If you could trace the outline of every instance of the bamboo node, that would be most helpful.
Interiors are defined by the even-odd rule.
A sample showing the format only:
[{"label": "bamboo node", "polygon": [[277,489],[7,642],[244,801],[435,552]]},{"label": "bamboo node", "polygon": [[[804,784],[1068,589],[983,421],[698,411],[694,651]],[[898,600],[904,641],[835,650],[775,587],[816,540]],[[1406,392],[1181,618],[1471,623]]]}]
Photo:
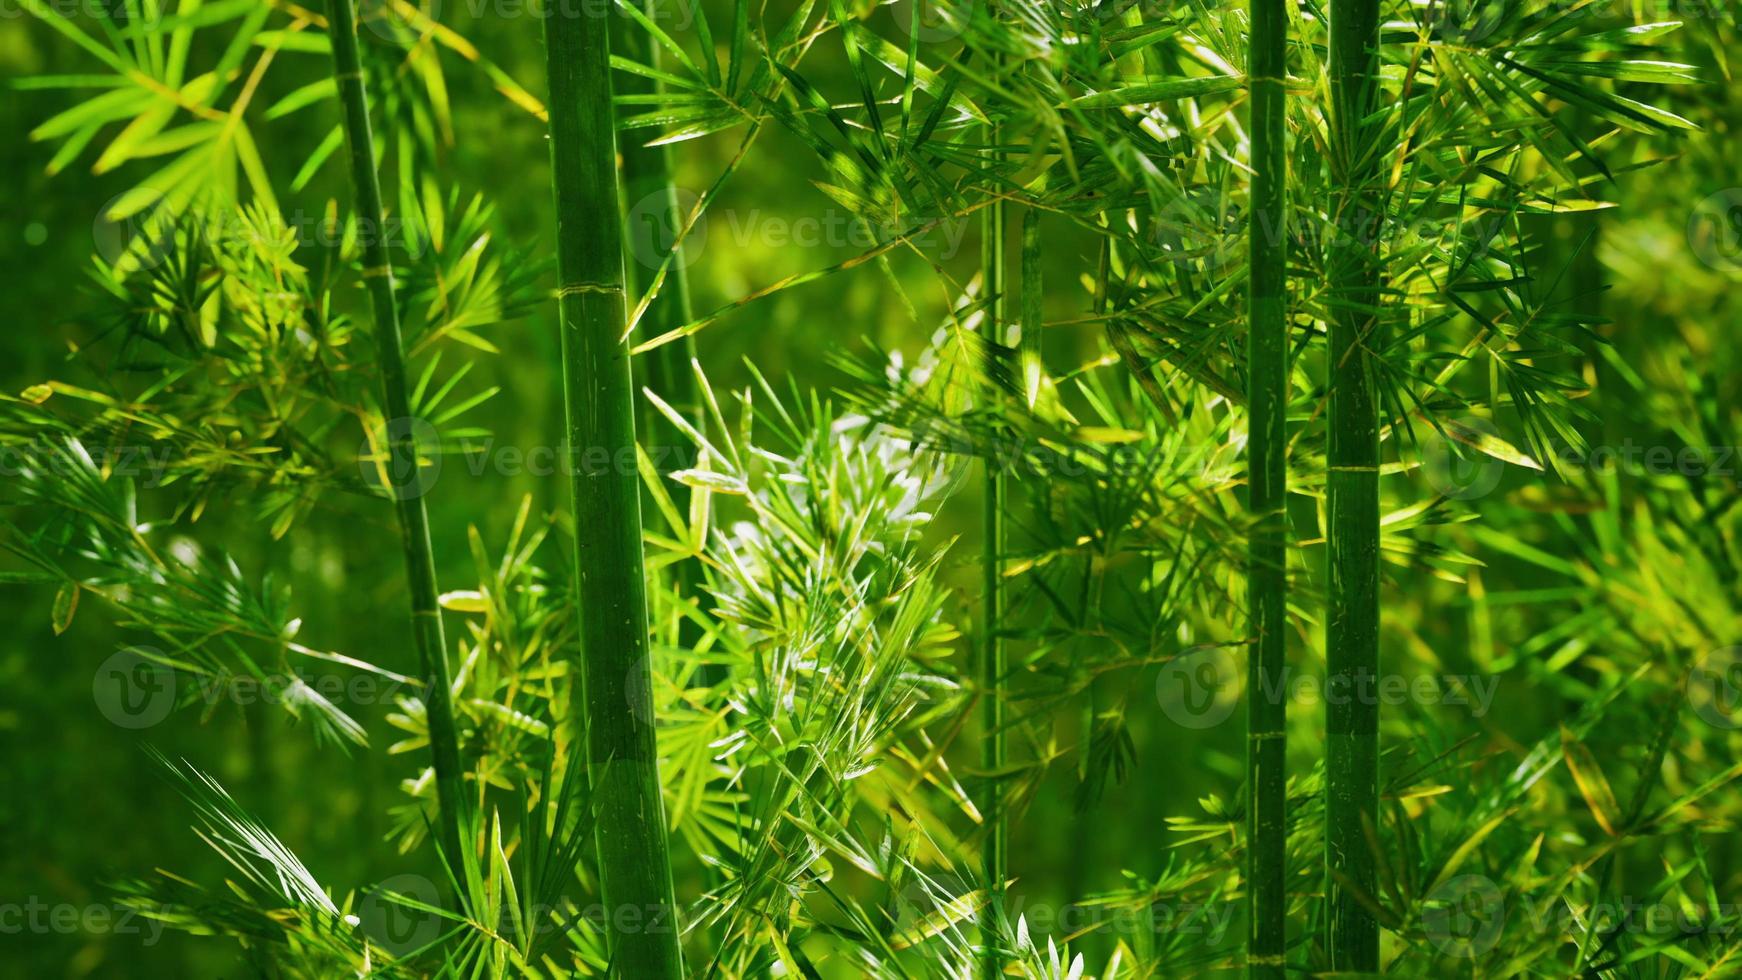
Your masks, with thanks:
[{"label": "bamboo node", "polygon": [[391,268],[384,265],[382,266],[367,267],[362,270],[362,276],[366,279],[387,277],[391,275]]},{"label": "bamboo node", "polygon": [[588,293],[619,294],[623,292],[622,286],[615,284],[587,282],[565,284],[559,288],[557,295],[561,298]]}]

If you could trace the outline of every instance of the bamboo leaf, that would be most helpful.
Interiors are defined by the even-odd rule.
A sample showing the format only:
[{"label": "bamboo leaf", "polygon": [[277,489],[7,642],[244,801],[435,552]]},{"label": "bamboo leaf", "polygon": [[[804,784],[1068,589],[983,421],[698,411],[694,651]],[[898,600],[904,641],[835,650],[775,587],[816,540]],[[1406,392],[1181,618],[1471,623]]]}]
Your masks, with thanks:
[{"label": "bamboo leaf", "polygon": [[77,583],[69,582],[62,585],[55,595],[52,618],[53,631],[56,635],[60,635],[70,628],[78,607],[81,590]]},{"label": "bamboo leaf", "polygon": [[1604,832],[1611,836],[1616,836],[1622,824],[1620,809],[1609,783],[1588,747],[1575,739],[1571,732],[1562,728],[1562,746],[1567,767],[1587,805]]},{"label": "bamboo leaf", "polygon": [[1245,79],[1237,76],[1174,79],[1136,84],[1119,89],[1082,96],[1071,101],[1068,105],[1080,109],[1112,108],[1145,105],[1160,102],[1194,98],[1237,90],[1245,84]]}]

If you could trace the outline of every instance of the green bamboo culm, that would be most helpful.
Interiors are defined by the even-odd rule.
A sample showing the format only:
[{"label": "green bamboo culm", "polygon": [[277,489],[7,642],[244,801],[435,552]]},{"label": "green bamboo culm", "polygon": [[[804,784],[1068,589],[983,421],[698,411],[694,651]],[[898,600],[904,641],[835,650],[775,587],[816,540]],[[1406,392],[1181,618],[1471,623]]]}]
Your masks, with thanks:
[{"label": "green bamboo culm", "polygon": [[1373,119],[1379,100],[1379,21],[1377,0],[1332,0],[1328,65],[1331,101],[1329,170],[1334,224],[1326,259],[1330,287],[1327,541],[1328,545],[1326,828],[1327,949],[1333,971],[1371,972],[1378,970],[1379,930],[1377,920],[1356,895],[1375,895],[1375,867],[1368,834],[1377,832],[1378,770],[1378,705],[1372,694],[1379,670],[1379,421],[1372,349],[1376,343],[1382,274],[1377,253],[1381,165],[1385,157]]},{"label": "green bamboo culm", "polygon": [[375,162],[366,90],[360,62],[353,0],[328,0],[329,34],[363,254],[363,277],[369,289],[387,424],[388,468],[404,550],[411,601],[414,638],[422,679],[437,798],[439,842],[449,860],[460,866],[470,810],[463,783],[456,723],[451,701],[452,691],[427,514],[418,473],[419,448],[410,404],[394,281],[384,235],[384,214]]},{"label": "green bamboo culm", "polygon": [[[668,145],[648,146],[645,139],[630,137],[619,148],[625,216],[626,285],[634,296],[652,287],[670,235],[675,252],[658,292],[649,302],[637,330],[642,336],[662,336],[691,322],[692,314],[684,245],[675,239],[684,219],[673,177]],[[693,336],[685,336],[642,354],[634,364],[635,379],[658,394],[671,408],[695,424],[701,423],[701,408],[691,363],[695,352]],[[691,467],[695,459],[690,441],[670,418],[647,401],[641,413],[642,440],[655,467],[666,473]],[[661,47],[629,15],[618,10],[613,13],[612,51],[657,72],[662,69]],[[669,566],[669,583],[677,595],[687,600],[699,595],[699,561],[683,560]],[[615,79],[616,95],[657,95],[665,92],[665,82],[623,71]],[[701,638],[701,629],[693,620],[680,619],[675,640],[681,648],[692,648]],[[690,488],[682,483],[668,482],[667,489],[679,514],[688,514],[691,504]],[[724,674],[716,665],[703,665],[694,676],[704,686],[711,685]],[[657,15],[656,0],[647,0],[644,8],[650,19]],[[633,105],[621,113],[633,113]]]},{"label": "green bamboo culm", "polygon": [[557,223],[557,252],[568,467],[572,481],[577,604],[581,650],[581,693],[575,700],[576,726],[585,732],[602,897],[609,919],[607,938],[612,976],[675,980],[683,974],[658,765],[648,630],[630,354],[626,341],[627,313],[610,67],[610,19],[583,4],[546,2],[543,12],[547,53],[550,137]]},{"label": "green bamboo culm", "polygon": [[[982,976],[988,980],[1004,975],[1004,964],[998,930],[1008,872],[1009,837],[1001,777],[1007,763],[1004,681],[1006,662],[1004,641],[999,632],[1004,618],[1005,475],[1000,451],[986,456],[985,489],[982,508],[982,580],[983,598],[979,682],[981,690],[982,767],[987,779],[982,809],[986,828],[982,857],[989,896],[980,920],[983,946]],[[1005,275],[1007,215],[1001,198],[985,208],[982,219],[982,295],[986,297],[985,324],[987,390],[992,398],[1001,401],[1000,384],[1008,309]],[[993,168],[1003,162],[1002,126],[995,120],[985,128]],[[991,58],[994,76],[1002,72],[1005,59],[999,52]],[[987,10],[994,18],[999,14],[997,0],[988,0]]]},{"label": "green bamboo culm", "polygon": [[[626,286],[638,293],[651,288],[668,232],[675,237],[684,219],[672,174],[669,146],[647,146],[645,140],[631,136],[620,145],[623,199],[626,212]],[[638,377],[676,411],[695,422],[700,412],[691,361],[694,356],[694,337],[686,336],[644,353],[637,363]],[[637,330],[643,335],[657,337],[684,326],[693,318],[683,245],[679,242],[660,290],[649,303]],[[688,465],[689,441],[668,418],[650,406],[641,415],[654,464],[680,470]],[[662,68],[661,49],[632,18],[618,10],[613,16],[612,50],[623,57],[659,72]],[[635,73],[621,72],[614,81],[617,96],[663,94],[664,82]],[[676,483],[667,488],[682,513],[690,490]],[[644,9],[650,18],[657,16],[656,0],[647,0]],[[693,563],[683,561],[678,567],[693,575]]]},{"label": "green bamboo culm", "polygon": [[1248,551],[1249,671],[1247,690],[1248,728],[1248,977],[1280,980],[1285,975],[1286,923],[1286,702],[1282,695],[1286,657],[1286,414],[1288,399],[1288,359],[1285,76],[1287,16],[1284,0],[1250,0],[1250,59],[1248,74],[1251,106],[1252,222],[1248,230],[1250,260],[1247,362],[1249,489],[1248,509],[1253,522]]}]

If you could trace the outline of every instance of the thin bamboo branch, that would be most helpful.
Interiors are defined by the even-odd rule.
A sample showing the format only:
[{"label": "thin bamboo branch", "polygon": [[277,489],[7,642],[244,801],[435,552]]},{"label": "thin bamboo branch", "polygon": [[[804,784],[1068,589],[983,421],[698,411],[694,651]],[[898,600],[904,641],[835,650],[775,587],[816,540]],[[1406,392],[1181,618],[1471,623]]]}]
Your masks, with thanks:
[{"label": "thin bamboo branch", "polygon": [[412,610],[414,641],[424,682],[423,692],[437,795],[439,839],[449,861],[460,863],[470,824],[452,698],[452,691],[427,512],[418,475],[419,451],[411,409],[393,275],[386,244],[384,214],[377,173],[352,0],[328,0],[329,33],[362,244],[365,280],[370,294],[385,408],[390,479],[410,481],[392,486],[404,550]]},{"label": "thin bamboo branch", "polygon": [[[979,682],[981,690],[982,766],[987,780],[982,809],[987,828],[982,856],[989,897],[980,921],[984,951],[981,975],[988,980],[1004,975],[998,930],[1008,872],[1009,837],[1002,778],[1007,762],[1007,746],[1004,683],[1007,656],[1000,631],[1005,613],[1003,571],[1006,490],[1003,463],[996,452],[987,458],[982,513],[982,580],[983,598]],[[982,214],[982,294],[988,298],[983,336],[986,343],[986,391],[1001,402],[997,379],[1008,314],[1006,279],[1006,206],[1001,194]],[[992,167],[996,172],[1003,161],[1001,124],[995,121],[986,127]],[[994,78],[1004,71],[1005,57],[996,51],[991,58]],[[992,16],[999,15],[997,0],[987,0]]]},{"label": "thin bamboo branch", "polygon": [[544,10],[550,101],[550,138],[555,194],[563,371],[569,468],[572,480],[582,687],[575,701],[576,722],[586,733],[589,781],[595,802],[601,893],[610,920],[607,935],[612,975],[649,980],[678,980],[682,964],[657,754],[638,476],[634,463],[635,427],[622,247],[623,241],[610,70],[609,18],[581,4],[549,3]]},{"label": "thin bamboo branch", "polygon": [[1287,16],[1284,0],[1250,0],[1250,67],[1253,221],[1248,230],[1250,256],[1247,391],[1249,411],[1249,511],[1254,524],[1248,544],[1249,673],[1247,758],[1250,805],[1248,817],[1248,977],[1282,979],[1286,944],[1286,701],[1282,694],[1286,661],[1286,541],[1288,352],[1286,193],[1287,170],[1285,89]]},{"label": "thin bamboo branch", "polygon": [[1379,670],[1379,420],[1372,350],[1376,342],[1381,280],[1376,232],[1380,168],[1387,156],[1377,144],[1382,134],[1372,121],[1379,97],[1379,21],[1377,0],[1332,0],[1328,68],[1331,93],[1330,169],[1336,229],[1326,257],[1331,291],[1328,478],[1327,743],[1326,774],[1327,948],[1333,970],[1367,972],[1378,970],[1378,921],[1356,895],[1374,896],[1376,875],[1369,835],[1378,833],[1378,705],[1372,694]]}]

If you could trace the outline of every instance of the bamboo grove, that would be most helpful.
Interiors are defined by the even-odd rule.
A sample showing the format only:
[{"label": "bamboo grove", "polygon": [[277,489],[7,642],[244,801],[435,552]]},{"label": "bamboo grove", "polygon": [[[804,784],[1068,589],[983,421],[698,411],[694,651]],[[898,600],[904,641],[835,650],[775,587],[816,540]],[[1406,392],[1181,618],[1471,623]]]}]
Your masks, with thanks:
[{"label": "bamboo grove", "polygon": [[[1651,338],[1600,307],[1652,301],[1653,249],[1613,237],[1632,205],[1724,164],[1731,14],[1662,15],[1653,2],[970,0],[664,0],[475,5],[123,0],[82,10],[22,0],[52,68],[15,79],[55,188],[90,174],[109,180],[69,355],[0,396],[8,584],[49,613],[54,636],[119,636],[125,670],[164,682],[180,710],[145,726],[97,695],[118,729],[153,727],[140,753],[221,863],[211,875],[140,861],[107,886],[116,903],[263,977],[676,977],[1721,976],[1742,952],[1726,890],[1740,884],[1735,706],[1713,692],[1742,636],[1735,488],[1579,464],[1623,429],[1680,446],[1734,445],[1741,403],[1723,337]],[[219,780],[220,726],[277,724],[224,706],[263,684],[311,745],[286,748],[380,812],[387,838],[325,863],[302,852],[321,840],[271,782]],[[842,241],[756,241],[778,207]],[[1640,895],[1687,918],[1673,933],[1643,928],[1625,909]],[[391,538],[404,555],[380,576],[330,583]],[[372,703],[315,682],[337,675],[393,692]]]}]

